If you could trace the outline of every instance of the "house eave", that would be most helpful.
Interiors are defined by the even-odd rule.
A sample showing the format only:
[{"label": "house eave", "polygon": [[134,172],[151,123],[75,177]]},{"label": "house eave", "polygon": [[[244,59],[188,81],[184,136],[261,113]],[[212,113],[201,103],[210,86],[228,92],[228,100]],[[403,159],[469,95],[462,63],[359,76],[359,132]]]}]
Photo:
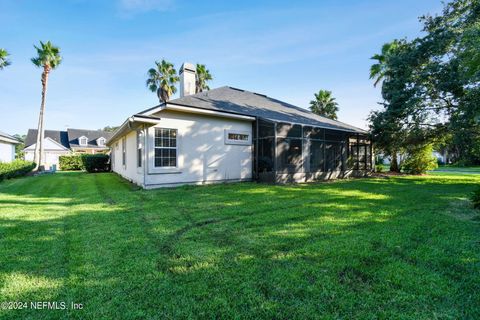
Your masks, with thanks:
[{"label": "house eave", "polygon": [[106,141],[106,146],[110,146],[117,140],[129,132],[136,130],[140,125],[144,125],[151,126],[158,124],[161,118],[144,115],[137,114],[128,118],[113,134],[111,138]]},{"label": "house eave", "polygon": [[4,142],[12,144],[20,144],[21,142],[17,140],[1,136],[0,137],[0,142]]}]

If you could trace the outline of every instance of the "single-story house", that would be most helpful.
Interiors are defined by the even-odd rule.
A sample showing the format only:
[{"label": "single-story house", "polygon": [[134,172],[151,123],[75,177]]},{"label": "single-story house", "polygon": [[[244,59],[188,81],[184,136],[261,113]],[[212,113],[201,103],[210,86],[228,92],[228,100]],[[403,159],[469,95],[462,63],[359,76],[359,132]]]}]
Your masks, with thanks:
[{"label": "single-story house", "polygon": [[184,184],[199,184],[234,181],[301,182],[368,174],[372,169],[372,146],[365,131],[350,125],[314,114],[307,110],[261,94],[226,86],[195,94],[195,67],[186,62],[180,69],[180,97],[135,114],[128,118],[106,143],[111,149],[112,170],[127,179],[145,188],[151,188]]},{"label": "single-story house", "polygon": [[6,163],[9,162],[13,161],[15,158],[15,146],[21,143],[18,139],[10,135],[0,131],[0,162]]},{"label": "single-story house", "polygon": [[[45,135],[43,144],[44,148],[44,166],[47,169],[54,165],[59,169],[59,156],[64,155],[68,155],[74,153],[84,153],[91,154],[108,152],[109,148],[106,146],[106,142],[111,136],[110,132],[99,130],[72,129],[70,128],[65,131],[45,130]],[[37,133],[37,129],[29,129],[25,142],[25,160],[34,161],[34,154],[36,145]]]}]

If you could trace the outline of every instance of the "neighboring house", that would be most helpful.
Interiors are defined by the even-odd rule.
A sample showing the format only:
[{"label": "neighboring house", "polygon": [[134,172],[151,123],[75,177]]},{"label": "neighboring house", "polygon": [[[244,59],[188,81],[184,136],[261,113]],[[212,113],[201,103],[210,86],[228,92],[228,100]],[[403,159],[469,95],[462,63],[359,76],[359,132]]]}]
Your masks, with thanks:
[{"label": "neighboring house", "polygon": [[[53,164],[59,168],[59,156],[74,153],[85,153],[89,154],[104,153],[108,151],[108,148],[105,143],[111,137],[111,133],[99,130],[68,129],[65,131],[45,130],[45,136],[43,145],[45,154],[44,157],[44,164],[46,169],[50,168]],[[34,153],[36,145],[37,134],[37,130],[33,129],[29,129],[25,142],[25,159],[32,161],[34,160]]]},{"label": "neighboring house", "polygon": [[15,158],[15,146],[21,143],[18,139],[10,135],[0,131],[0,162],[4,163],[13,161]]},{"label": "neighboring house", "polygon": [[372,170],[372,148],[365,131],[344,123],[316,115],[305,109],[260,94],[226,86],[201,93],[195,94],[195,69],[193,65],[185,63],[180,70],[180,97],[134,115],[127,119],[106,143],[111,149],[112,170],[127,179],[145,188],[151,188],[184,184],[197,184],[232,181],[249,181],[253,180],[277,182],[309,181],[366,174]]}]

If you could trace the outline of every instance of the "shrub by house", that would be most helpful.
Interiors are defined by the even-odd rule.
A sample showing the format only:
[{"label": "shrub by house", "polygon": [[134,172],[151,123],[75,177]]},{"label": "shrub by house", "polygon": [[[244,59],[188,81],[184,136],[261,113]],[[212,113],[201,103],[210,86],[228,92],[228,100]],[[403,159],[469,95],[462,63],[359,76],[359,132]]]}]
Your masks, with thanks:
[{"label": "shrub by house", "polygon": [[16,160],[9,163],[0,163],[0,181],[7,179],[23,176],[27,174],[32,171],[35,167],[35,163],[33,162],[21,160]]}]

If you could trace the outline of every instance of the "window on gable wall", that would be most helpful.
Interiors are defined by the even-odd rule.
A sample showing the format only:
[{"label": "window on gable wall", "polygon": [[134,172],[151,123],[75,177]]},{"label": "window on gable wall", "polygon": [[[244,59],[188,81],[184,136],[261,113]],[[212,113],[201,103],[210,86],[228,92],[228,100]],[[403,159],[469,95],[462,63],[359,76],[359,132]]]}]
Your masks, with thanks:
[{"label": "window on gable wall", "polygon": [[142,130],[138,130],[140,131],[137,131],[137,167],[142,167],[143,165],[143,149],[144,139],[144,135]]},{"label": "window on gable wall", "polygon": [[249,145],[251,144],[251,140],[250,133],[241,131],[229,130],[225,130],[225,144],[234,144],[245,145]]},{"label": "window on gable wall", "polygon": [[177,167],[177,129],[159,128],[155,128],[154,149],[154,167]]}]

